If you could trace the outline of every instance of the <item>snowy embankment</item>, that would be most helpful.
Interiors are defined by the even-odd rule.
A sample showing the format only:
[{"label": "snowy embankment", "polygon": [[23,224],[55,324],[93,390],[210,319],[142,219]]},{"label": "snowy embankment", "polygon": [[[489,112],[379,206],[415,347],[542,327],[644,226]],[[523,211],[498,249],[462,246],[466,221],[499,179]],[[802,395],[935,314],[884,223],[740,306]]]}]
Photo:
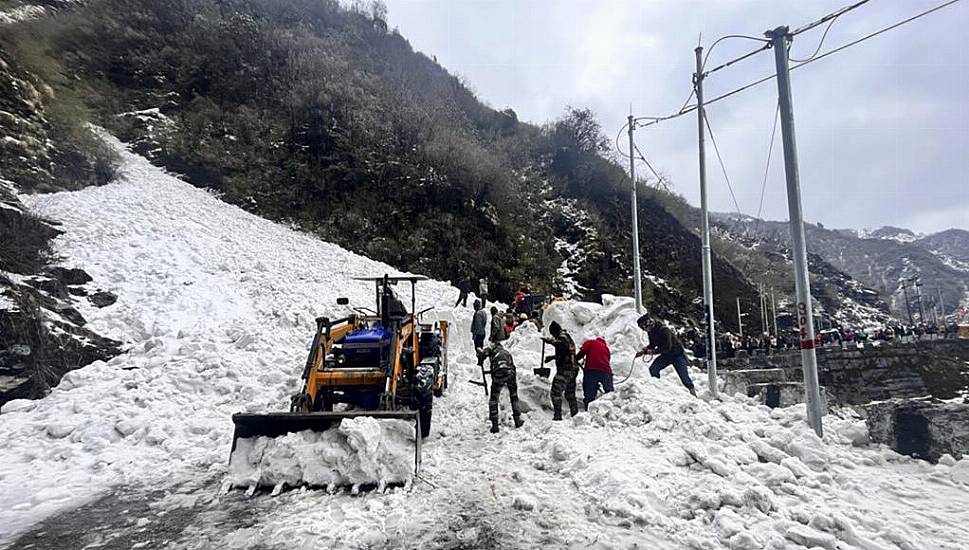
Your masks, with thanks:
[{"label": "snowy embankment", "polygon": [[[300,375],[317,316],[343,317],[349,310],[336,304],[336,297],[348,296],[352,304],[372,306],[372,284],[350,278],[397,273],[392,268],[247,213],[169,175],[135,155],[125,153],[122,182],[72,193],[20,197],[32,209],[62,223],[67,232],[56,240],[56,248],[88,271],[96,283],[117,293],[119,302],[102,310],[89,305],[81,312],[100,333],[124,342],[130,353],[69,373],[47,398],[37,401],[13,401],[0,414],[0,540],[38,519],[90,497],[113,485],[159,481],[224,470],[232,435],[231,413],[287,410],[290,395],[298,391]],[[426,307],[453,300],[456,291],[444,283],[430,281],[418,287],[418,306]],[[460,311],[457,319],[445,312],[459,331],[469,323],[470,312]]]},{"label": "snowy embankment", "polygon": [[[292,491],[276,497],[246,524],[224,527],[226,514],[212,487],[191,501],[209,500],[175,548],[311,546],[338,548],[405,547],[567,547],[890,549],[963,548],[969,536],[969,459],[921,463],[868,443],[863,421],[827,416],[823,441],[805,427],[803,407],[772,411],[743,397],[724,396],[720,403],[691,398],[670,368],[660,380],[649,379],[644,363],[637,363],[629,380],[571,420],[552,423],[547,396],[549,381],[534,376],[543,345],[533,327],[517,330],[507,344],[516,358],[526,425],[511,429],[506,396],[502,396],[502,431],[488,434],[486,396],[466,380],[480,378],[467,338],[470,310],[449,308],[457,292],[444,283],[429,282],[419,287],[418,307],[439,306],[434,314],[456,323],[450,347],[451,385],[444,398],[435,400],[432,433],[424,448],[423,476],[413,487],[355,497],[318,491]],[[281,410],[297,387],[315,315],[342,315],[334,298],[348,295],[354,304],[369,304],[371,288],[349,277],[381,274],[390,268],[248,214],[161,172],[137,156],[125,154],[125,181],[101,188],[25,199],[36,210],[64,224],[56,246],[120,298],[113,307],[82,311],[99,332],[129,343],[129,354],[73,372],[44,400],[8,404],[0,416],[0,544],[32,522],[114,486],[143,483],[164,488],[179,480],[224,479],[234,412]],[[576,338],[604,335],[612,349],[617,381],[626,377],[634,350],[644,344],[630,299],[606,299],[606,304],[556,303],[546,312],[546,321],[559,320]],[[706,376],[693,372],[702,397]]]}]

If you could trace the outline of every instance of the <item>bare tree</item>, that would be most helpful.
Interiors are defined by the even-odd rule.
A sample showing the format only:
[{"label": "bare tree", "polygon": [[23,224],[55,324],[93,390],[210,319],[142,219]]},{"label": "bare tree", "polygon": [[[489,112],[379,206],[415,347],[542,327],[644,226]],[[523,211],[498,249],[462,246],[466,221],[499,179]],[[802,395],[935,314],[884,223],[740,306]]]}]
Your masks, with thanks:
[{"label": "bare tree", "polygon": [[370,5],[370,9],[371,15],[374,20],[380,20],[385,23],[387,22],[388,10],[386,3],[382,0],[371,0]]}]

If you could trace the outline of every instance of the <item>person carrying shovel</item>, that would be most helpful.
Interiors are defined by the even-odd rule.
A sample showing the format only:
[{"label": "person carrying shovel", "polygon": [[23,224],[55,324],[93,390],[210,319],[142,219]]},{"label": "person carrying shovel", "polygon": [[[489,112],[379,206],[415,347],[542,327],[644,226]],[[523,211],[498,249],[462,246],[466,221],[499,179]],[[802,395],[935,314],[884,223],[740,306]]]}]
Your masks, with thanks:
[{"label": "person carrying shovel", "polygon": [[499,433],[498,414],[498,399],[502,389],[508,388],[515,428],[521,427],[524,423],[521,414],[517,392],[517,378],[515,365],[511,354],[504,348],[500,342],[496,342],[483,349],[477,350],[478,363],[483,366],[485,360],[490,360],[490,372],[492,379],[491,390],[489,396],[489,418],[491,422],[491,433]]},{"label": "person carrying shovel", "polygon": [[568,332],[563,329],[556,321],[549,323],[549,332],[552,338],[543,338],[544,341],[554,346],[556,355],[546,358],[545,362],[555,360],[556,366],[556,372],[551,385],[551,400],[553,407],[553,421],[562,421],[562,406],[563,394],[569,405],[571,416],[578,414],[578,403],[576,397],[576,380],[578,372],[575,344]]}]

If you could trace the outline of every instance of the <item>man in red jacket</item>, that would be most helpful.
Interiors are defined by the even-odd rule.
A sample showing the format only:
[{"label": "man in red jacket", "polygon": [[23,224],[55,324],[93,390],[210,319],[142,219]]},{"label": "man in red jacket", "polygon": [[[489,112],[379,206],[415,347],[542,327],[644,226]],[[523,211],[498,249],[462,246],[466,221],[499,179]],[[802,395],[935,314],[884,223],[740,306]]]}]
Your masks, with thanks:
[{"label": "man in red jacket", "polygon": [[583,381],[584,404],[587,411],[590,402],[595,401],[600,385],[604,394],[614,391],[613,376],[610,364],[611,353],[605,340],[601,336],[584,342],[577,355],[577,360],[580,361],[585,358]]}]

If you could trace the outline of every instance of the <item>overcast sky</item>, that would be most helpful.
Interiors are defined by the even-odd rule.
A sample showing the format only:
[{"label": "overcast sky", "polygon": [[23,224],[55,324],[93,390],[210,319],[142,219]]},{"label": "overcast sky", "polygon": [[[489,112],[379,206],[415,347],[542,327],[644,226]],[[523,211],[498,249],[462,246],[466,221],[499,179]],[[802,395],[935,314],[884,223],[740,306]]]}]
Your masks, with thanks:
[{"label": "overcast sky", "polygon": [[[679,109],[691,90],[695,46],[701,33],[704,47],[726,33],[762,36],[766,29],[788,24],[793,29],[852,2],[848,0],[642,0],[638,1],[540,0],[387,0],[390,21],[418,50],[435,57],[447,69],[466,78],[481,99],[496,108],[512,107],[522,119],[539,124],[559,116],[567,105],[593,108],[612,138],[624,123],[631,103],[635,115],[663,115]],[[834,227],[860,228],[896,224],[925,233],[951,227],[969,228],[969,115],[964,98],[969,80],[969,57],[963,35],[969,21],[969,2],[961,2],[791,73],[805,219]],[[742,213],[757,215],[776,101],[776,83],[771,81],[707,108]],[[655,168],[670,178],[674,190],[699,205],[695,115],[689,115],[637,132],[636,141]],[[823,52],[935,5],[942,0],[873,0],[835,22],[823,44]],[[707,99],[773,72],[773,53],[768,51],[710,76],[705,83]],[[779,129],[762,206],[764,218],[788,219]],[[708,138],[708,175],[712,210],[736,211]],[[708,68],[755,48],[759,44],[742,38],[723,41],[712,51]],[[796,37],[791,57],[808,57],[818,45],[824,26]]]}]

